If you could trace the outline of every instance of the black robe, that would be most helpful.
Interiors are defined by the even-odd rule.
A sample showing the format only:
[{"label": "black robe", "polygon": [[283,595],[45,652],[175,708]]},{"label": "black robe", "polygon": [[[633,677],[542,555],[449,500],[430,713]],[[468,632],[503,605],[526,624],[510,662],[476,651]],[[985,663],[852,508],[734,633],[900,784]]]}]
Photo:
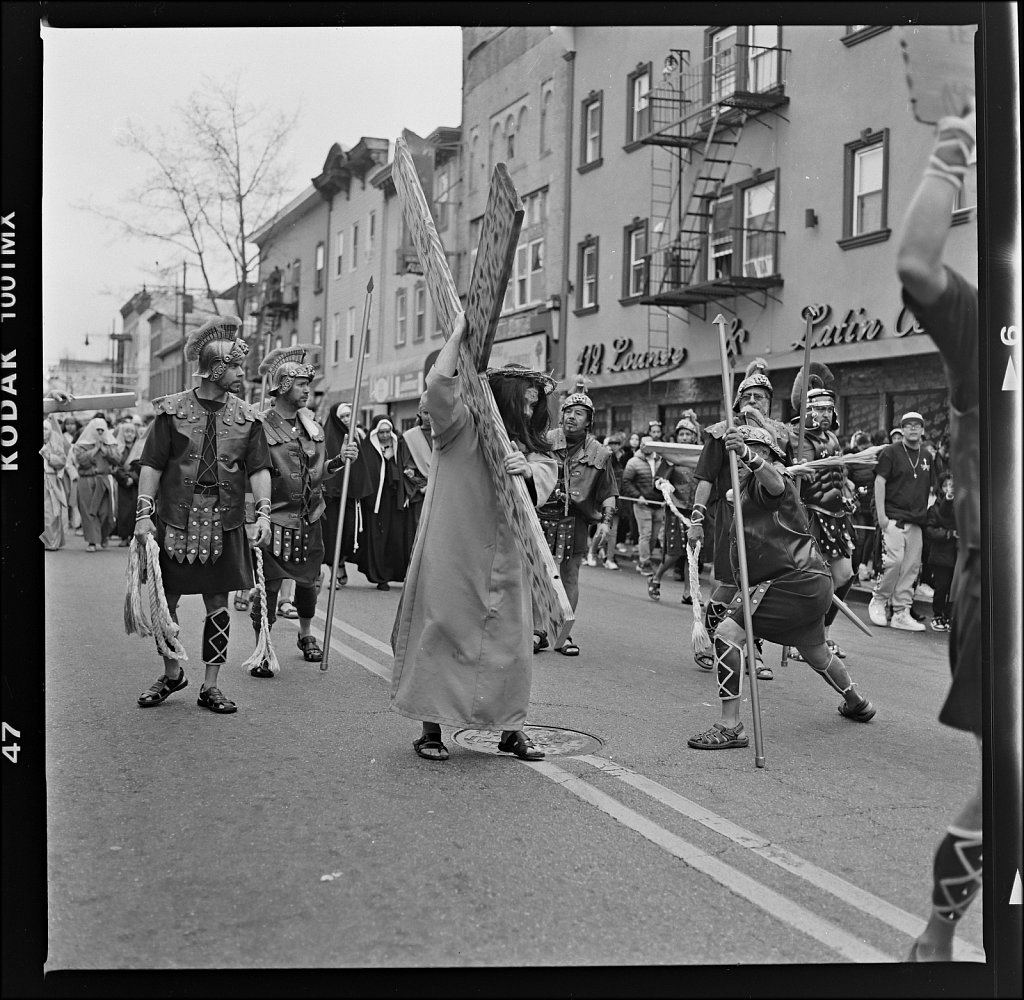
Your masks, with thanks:
[{"label": "black robe", "polygon": [[[384,583],[404,580],[411,552],[407,529],[408,513],[402,473],[397,461],[397,440],[395,441],[393,457],[385,462],[368,438],[360,443],[360,453],[368,475],[369,488],[359,501],[362,511],[362,525],[356,559],[359,570],[373,583]],[[379,505],[377,501],[378,487],[383,476]]]},{"label": "black robe", "polygon": [[[359,499],[371,489],[361,451],[351,466],[342,538],[342,546],[339,564],[339,576],[344,577],[344,563],[355,561],[355,551],[356,511]],[[338,473],[323,480],[323,494],[326,505],[322,519],[324,546],[324,564],[333,565],[344,472],[343,467]],[[348,433],[348,425],[339,419],[335,407],[330,411],[324,424],[326,453],[328,459],[336,457],[341,451],[345,437]]]}]

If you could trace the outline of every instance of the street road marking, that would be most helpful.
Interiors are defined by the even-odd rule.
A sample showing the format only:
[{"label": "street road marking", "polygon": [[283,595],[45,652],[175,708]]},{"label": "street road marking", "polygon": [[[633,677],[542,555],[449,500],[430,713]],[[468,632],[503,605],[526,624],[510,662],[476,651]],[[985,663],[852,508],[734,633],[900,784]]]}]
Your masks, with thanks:
[{"label": "street road marking", "polygon": [[[914,938],[922,933],[926,925],[925,921],[903,910],[712,812],[657,782],[603,758],[591,755],[577,755],[575,758],[619,779],[672,809],[714,831],[859,910]],[[968,943],[954,939],[955,961],[986,962],[985,952]]]},{"label": "street road marking", "polygon": [[[577,759],[621,780],[672,809],[692,819],[870,916],[914,938],[924,930],[925,921],[901,909],[710,811],[659,783],[603,758],[590,755],[576,755]],[[649,828],[718,865],[757,888],[766,898],[775,897],[774,892],[719,862],[584,782],[552,765],[539,762],[524,762],[634,830],[700,870],[706,870],[645,831]],[[335,639],[332,634],[331,648],[390,684],[392,677],[391,664],[383,665]],[[370,635],[335,619],[333,626],[390,657],[391,647]],[[954,938],[954,961],[986,962],[986,952],[958,938]],[[794,907],[823,927],[833,926],[779,896],[790,907]],[[610,808],[577,790],[576,784],[611,804]],[[890,956],[879,958],[854,958],[855,961],[895,961]],[[318,608],[313,619],[326,625],[326,615]],[[637,819],[643,829],[620,817],[621,812]],[[850,937],[860,950],[873,951]],[[730,889],[735,886],[707,872]],[[830,947],[829,939],[810,934]],[[736,889],[764,909],[761,902]]]},{"label": "street road marking", "polygon": [[526,762],[528,766],[607,814],[620,823],[766,912],[769,916],[794,928],[850,961],[860,963],[891,963],[896,961],[893,957],[867,945],[829,921],[818,916],[668,831],[589,784],[556,766],[545,762]]}]

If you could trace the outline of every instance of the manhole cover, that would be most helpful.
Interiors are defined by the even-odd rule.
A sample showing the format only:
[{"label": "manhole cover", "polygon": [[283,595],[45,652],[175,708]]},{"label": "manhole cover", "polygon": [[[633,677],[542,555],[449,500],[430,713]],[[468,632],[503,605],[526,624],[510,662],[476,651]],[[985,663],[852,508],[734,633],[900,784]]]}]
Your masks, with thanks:
[{"label": "manhole cover", "polygon": [[[527,725],[524,730],[538,747],[544,750],[548,756],[566,756],[597,752],[603,745],[603,741],[593,735],[564,728]],[[493,730],[464,729],[455,733],[453,737],[454,742],[466,749],[489,754],[498,754],[497,746],[501,736],[500,732]]]}]

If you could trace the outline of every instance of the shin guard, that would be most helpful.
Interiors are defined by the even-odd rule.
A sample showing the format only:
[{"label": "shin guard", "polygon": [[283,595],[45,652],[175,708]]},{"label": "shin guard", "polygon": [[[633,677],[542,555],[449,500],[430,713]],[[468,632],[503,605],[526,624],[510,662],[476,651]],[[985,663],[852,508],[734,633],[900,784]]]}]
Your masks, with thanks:
[{"label": "shin guard", "polygon": [[717,627],[723,620],[729,605],[729,601],[723,602],[718,601],[711,597],[705,605],[704,624],[709,636],[713,636]]},{"label": "shin guard", "polygon": [[844,696],[855,686],[848,671],[839,658],[832,654],[827,665],[823,670],[811,665],[814,670],[836,691]]},{"label": "shin guard", "polygon": [[744,654],[742,650],[731,642],[716,635],[713,641],[715,662],[717,669],[719,696],[720,700],[733,700],[741,696],[744,661]]},{"label": "shin guard", "polygon": [[212,664],[223,664],[226,659],[230,629],[230,613],[226,608],[222,608],[206,616],[204,626],[202,644],[202,658],[205,663]]},{"label": "shin guard", "polygon": [[983,840],[982,831],[968,831],[950,825],[945,837],[936,850],[933,867],[933,889],[932,900],[934,913],[950,923],[958,921],[982,886],[982,854]]},{"label": "shin guard", "polygon": [[310,619],[314,616],[317,604],[318,590],[315,584],[305,585],[296,584],[294,602],[298,614],[301,619]]}]

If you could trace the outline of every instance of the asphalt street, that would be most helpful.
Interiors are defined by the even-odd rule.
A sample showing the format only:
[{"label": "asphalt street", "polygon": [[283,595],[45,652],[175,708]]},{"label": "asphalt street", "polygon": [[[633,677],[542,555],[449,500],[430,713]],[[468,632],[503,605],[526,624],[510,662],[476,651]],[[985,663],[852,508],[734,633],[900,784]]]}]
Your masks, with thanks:
[{"label": "asphalt street", "polygon": [[[766,766],[756,767],[748,690],[742,711],[751,748],[713,752],[688,749],[685,739],[718,719],[715,677],[695,666],[689,645],[694,615],[680,600],[683,585],[667,575],[657,604],[629,561],[620,572],[583,567],[575,637],[583,652],[575,659],[547,651],[535,657],[530,731],[552,749],[546,761],[531,764],[494,752],[491,734],[443,732],[452,758],[441,765],[417,758],[411,745],[420,727],[389,711],[390,634],[402,586],[380,593],[350,565],[350,584],[338,592],[328,671],[303,661],[295,644],[296,622],[280,621],[272,635],[283,670],[272,680],[253,679],[240,667],[255,639],[246,613],[232,610],[232,642],[219,685],[240,710],[220,717],[198,707],[202,599],[185,597],[179,609],[189,685],[155,709],[140,710],[135,699],[161,672],[152,641],[125,635],[122,611],[127,548],[88,554],[76,536],[63,551],[46,554],[46,654],[48,970],[745,965],[901,962],[929,911],[933,846],[976,780],[978,754],[972,738],[939,725],[936,716],[949,680],[945,635],[874,629],[870,640],[841,618],[833,628],[855,680],[879,711],[870,725],[853,724],[837,714],[838,696],[802,662],[779,667],[780,647],[765,644],[777,679],[758,685]],[[980,897],[958,931],[958,959],[983,962]],[[313,627],[323,636],[326,591]]]}]

